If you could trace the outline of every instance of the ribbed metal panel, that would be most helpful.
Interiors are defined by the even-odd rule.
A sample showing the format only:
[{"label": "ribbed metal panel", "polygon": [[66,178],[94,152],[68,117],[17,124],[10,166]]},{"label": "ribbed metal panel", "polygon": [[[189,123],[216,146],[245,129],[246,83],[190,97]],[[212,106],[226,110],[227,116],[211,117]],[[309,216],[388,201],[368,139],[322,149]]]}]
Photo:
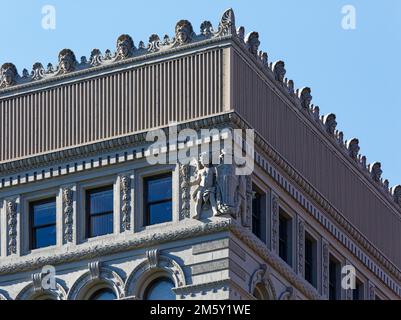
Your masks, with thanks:
[{"label": "ribbed metal panel", "polygon": [[223,49],[218,49],[132,69],[122,72],[32,93],[0,101],[0,162],[108,138],[165,125],[173,121],[179,122],[223,111],[223,92],[222,87]]},{"label": "ribbed metal panel", "polygon": [[341,212],[385,254],[401,267],[401,252],[398,247],[401,242],[401,217],[388,207],[367,185],[363,183],[360,174],[353,171],[344,161],[339,154],[335,153],[307,123],[288,106],[284,102],[238,54],[233,52],[233,96],[232,107],[241,115],[279,152],[336,207]]}]

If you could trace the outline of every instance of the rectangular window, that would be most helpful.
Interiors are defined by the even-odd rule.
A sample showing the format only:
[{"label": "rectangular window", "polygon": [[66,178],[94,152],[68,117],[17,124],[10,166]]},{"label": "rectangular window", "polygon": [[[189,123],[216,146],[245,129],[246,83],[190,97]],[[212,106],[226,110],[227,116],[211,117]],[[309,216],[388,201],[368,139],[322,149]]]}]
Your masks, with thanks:
[{"label": "rectangular window", "polygon": [[35,202],[30,203],[30,210],[31,240],[31,249],[37,249],[56,245],[57,240],[56,237],[56,198]]},{"label": "rectangular window", "polygon": [[356,286],[354,291],[353,289],[353,300],[364,300],[364,286],[362,282],[357,279],[356,282]]},{"label": "rectangular window", "polygon": [[252,232],[261,240],[266,243],[266,195],[258,188],[254,184],[253,189],[252,214]]},{"label": "rectangular window", "polygon": [[286,262],[290,265],[292,265],[292,257],[291,250],[292,246],[291,245],[292,239],[291,224],[291,220],[290,218],[285,212],[282,208],[280,208],[279,213],[279,256]]},{"label": "rectangular window", "polygon": [[316,287],[317,285],[317,263],[316,258],[317,254],[317,246],[316,242],[312,237],[307,234],[305,236],[305,270],[305,279],[314,286]]},{"label": "rectangular window", "polygon": [[172,173],[167,173],[169,174],[160,175],[147,178],[144,181],[144,190],[145,216],[145,225],[153,225],[172,221]]},{"label": "rectangular window", "polygon": [[330,255],[329,262],[329,300],[337,300],[341,299],[341,292],[339,284],[341,276],[341,266],[339,262],[332,257]]},{"label": "rectangular window", "polygon": [[87,226],[87,237],[90,238],[97,237],[113,233],[113,216],[114,212],[113,208],[114,202],[113,190],[113,186],[109,186],[100,188],[86,191],[86,204]]}]

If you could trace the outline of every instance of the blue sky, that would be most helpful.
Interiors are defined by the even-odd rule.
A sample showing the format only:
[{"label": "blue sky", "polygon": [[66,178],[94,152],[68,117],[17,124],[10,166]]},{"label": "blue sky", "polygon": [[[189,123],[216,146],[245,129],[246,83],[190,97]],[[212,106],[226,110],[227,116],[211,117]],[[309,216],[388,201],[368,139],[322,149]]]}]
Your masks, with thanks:
[{"label": "blue sky", "polygon": [[[389,179],[391,185],[401,184],[401,147],[399,130],[401,114],[401,97],[398,82],[401,72],[401,0],[274,0],[252,1],[204,0],[200,1],[166,0],[131,1],[127,0],[100,1],[91,0],[14,0],[0,3],[1,16],[0,23],[1,31],[0,63],[13,62],[21,73],[23,68],[31,69],[34,62],[56,63],[58,51],[66,47],[72,49],[78,57],[90,54],[91,48],[114,49],[116,38],[123,33],[129,33],[137,45],[140,40],[147,41],[150,34],[157,33],[161,36],[167,33],[172,36],[175,23],[182,18],[190,20],[197,31],[203,20],[210,20],[216,27],[221,14],[229,6],[235,10],[238,25],[244,25],[247,31],[259,31],[261,39],[261,49],[268,52],[270,61],[281,59],[286,62],[287,76],[294,79],[296,87],[311,86],[314,99],[313,103],[320,106],[322,113],[334,112],[337,116],[338,129],[344,131],[346,139],[356,137],[360,138],[361,152],[367,156],[368,162],[381,161],[385,179]],[[356,30],[345,30],[341,27],[342,15],[341,10],[344,5],[353,5],[356,10]],[[43,5],[53,5],[56,9],[56,29],[49,31],[41,27]]]}]

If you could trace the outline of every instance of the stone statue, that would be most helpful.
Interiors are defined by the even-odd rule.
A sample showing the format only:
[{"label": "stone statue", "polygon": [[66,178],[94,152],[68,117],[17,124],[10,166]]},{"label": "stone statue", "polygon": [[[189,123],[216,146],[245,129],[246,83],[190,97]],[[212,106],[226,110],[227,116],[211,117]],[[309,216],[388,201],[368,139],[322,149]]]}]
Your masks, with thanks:
[{"label": "stone statue", "polygon": [[187,43],[191,42],[194,33],[192,25],[188,20],[180,20],[176,25],[175,31],[176,37],[176,43],[179,45],[187,44]]},{"label": "stone statue", "polygon": [[213,166],[211,156],[207,153],[202,153],[199,158],[197,162],[197,168],[195,174],[195,179],[189,182],[189,186],[199,185],[193,194],[193,198],[196,203],[196,213],[193,219],[199,219],[203,210],[211,208],[214,216],[219,215],[217,208],[216,191],[217,171],[215,166]]},{"label": "stone statue", "polygon": [[326,131],[328,134],[333,135],[335,134],[336,126],[337,128],[336,115],[332,113],[327,115],[324,118],[324,123]]},{"label": "stone statue", "polygon": [[2,65],[1,70],[1,76],[0,87],[2,88],[11,86],[16,84],[16,82],[18,78],[18,73],[16,68],[14,64],[10,63],[6,63]]},{"label": "stone statue", "polygon": [[284,79],[286,73],[285,64],[284,62],[280,60],[274,63],[273,69],[275,80],[276,80],[281,83],[285,80]]},{"label": "stone statue", "polygon": [[257,56],[260,44],[259,37],[259,33],[257,32],[252,32],[248,34],[245,41],[247,49],[252,55]]},{"label": "stone statue", "polygon": [[59,73],[63,74],[68,73],[74,71],[77,63],[75,55],[72,50],[68,49],[63,49],[59,54],[58,58],[59,60]]},{"label": "stone statue", "polygon": [[308,109],[311,103],[312,99],[311,90],[309,87],[304,87],[300,92],[300,93],[299,97],[301,102],[301,106],[306,109]]},{"label": "stone statue", "polygon": [[393,196],[395,203],[399,205],[400,207],[401,205],[401,185],[397,185],[399,186],[395,186],[392,191]]},{"label": "stone statue", "polygon": [[382,173],[381,164],[380,162],[375,162],[370,166],[370,170],[371,178],[376,182],[380,182]]},{"label": "stone statue", "polygon": [[134,44],[133,40],[129,35],[125,34],[123,34],[118,37],[116,45],[117,49],[117,60],[121,60],[126,59],[132,56],[134,51]]},{"label": "stone statue", "polygon": [[358,159],[358,155],[360,150],[359,144],[359,140],[355,138],[354,138],[347,143],[347,147],[349,155],[353,160],[357,160]]}]

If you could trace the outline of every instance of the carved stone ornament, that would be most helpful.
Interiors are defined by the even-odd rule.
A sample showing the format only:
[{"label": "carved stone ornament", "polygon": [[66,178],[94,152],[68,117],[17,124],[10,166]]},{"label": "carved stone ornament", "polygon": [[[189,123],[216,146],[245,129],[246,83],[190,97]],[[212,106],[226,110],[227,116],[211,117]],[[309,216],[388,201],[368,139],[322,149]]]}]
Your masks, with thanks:
[{"label": "carved stone ornament", "polygon": [[381,164],[380,162],[376,162],[369,166],[371,178],[376,182],[379,183],[381,180],[382,173]]},{"label": "carved stone ornament", "polygon": [[64,223],[64,241],[65,243],[69,243],[73,241],[73,221],[74,223],[73,214],[73,197],[74,193],[72,188],[66,188],[62,190],[63,215]]},{"label": "carved stone ornament", "polygon": [[298,269],[298,273],[301,275],[305,274],[304,273],[304,251],[305,231],[305,225],[304,221],[299,219],[298,222]]},{"label": "carved stone ornament", "polygon": [[273,69],[275,80],[281,83],[285,80],[284,79],[286,73],[285,64],[282,60],[275,62],[273,66]]},{"label": "carved stone ornament", "polygon": [[159,259],[160,253],[158,249],[153,249],[155,250],[150,250],[146,251],[146,256],[148,260],[149,266],[150,269],[157,268],[159,264]]},{"label": "carved stone ornament", "polygon": [[301,103],[301,105],[304,109],[308,109],[311,103],[312,99],[311,90],[309,87],[304,87],[306,88],[301,89],[299,94],[299,98]]},{"label": "carved stone ornament", "polygon": [[76,68],[77,63],[75,55],[73,51],[69,49],[63,49],[59,54],[58,58],[59,62],[59,66],[58,71],[59,74],[63,74],[71,72],[73,72]]},{"label": "carved stone ornament", "polygon": [[161,42],[159,36],[156,34],[152,34],[149,38],[148,51],[151,52],[158,52],[160,49]]},{"label": "carved stone ornament", "polygon": [[241,42],[244,42],[245,40],[245,28],[242,26],[240,26],[237,31],[237,35]]},{"label": "carved stone ornament", "polygon": [[271,238],[272,244],[272,250],[277,253],[278,252],[279,232],[279,211],[278,198],[276,195],[272,194],[271,202],[272,204],[271,224],[272,234],[272,240]]},{"label": "carved stone ornament", "polygon": [[134,44],[133,40],[130,35],[124,34],[118,37],[116,44],[116,56],[117,54],[116,60],[123,60],[132,57],[134,50]]},{"label": "carved stone ornament", "polygon": [[90,56],[89,62],[91,66],[98,66],[102,64],[102,59],[103,59],[101,51],[98,49],[93,49]]},{"label": "carved stone ornament", "polygon": [[192,25],[188,20],[181,20],[176,24],[175,33],[175,41],[177,45],[182,45],[191,42],[194,36],[194,33]]},{"label": "carved stone ornament", "polygon": [[259,37],[259,33],[257,32],[252,32],[248,34],[245,40],[246,45],[247,49],[252,55],[257,56],[260,44]]},{"label": "carved stone ornament", "polygon": [[287,287],[285,291],[280,295],[279,300],[294,300],[295,296],[294,288],[292,287]]},{"label": "carved stone ornament", "polygon": [[100,273],[101,263],[99,261],[95,261],[88,264],[89,271],[90,273],[90,277],[92,280],[99,279],[100,275]]},{"label": "carved stone ornament", "polygon": [[276,292],[273,284],[270,278],[270,273],[267,265],[266,264],[262,264],[259,269],[256,270],[251,277],[249,285],[249,293],[253,295],[255,291],[255,290],[259,285],[263,286],[267,294],[267,296],[263,297],[265,301],[266,300],[276,300],[277,298]]},{"label": "carved stone ornament", "polygon": [[396,204],[399,204],[397,205],[401,206],[401,185],[399,185],[392,188],[392,192],[393,198]]},{"label": "carved stone ornament", "polygon": [[7,250],[9,255],[12,255],[17,253],[17,204],[15,200],[10,200],[6,201],[6,216],[7,220],[8,238],[8,250]]},{"label": "carved stone ornament", "polygon": [[0,88],[3,88],[15,85],[16,83],[18,78],[18,74],[17,69],[14,64],[10,63],[6,63],[2,65],[0,72]]},{"label": "carved stone ornament", "polygon": [[352,139],[348,142],[347,143],[347,147],[349,156],[354,160],[356,160],[358,159],[359,151],[360,151],[359,140],[355,138],[353,139]]},{"label": "carved stone ornament", "polygon": [[31,75],[33,80],[39,80],[43,78],[46,72],[42,64],[38,62],[33,65],[33,66]]},{"label": "carved stone ornament", "polygon": [[336,119],[336,115],[332,113],[327,115],[324,118],[324,123],[326,132],[331,135],[334,135],[336,130],[337,124]]},{"label": "carved stone ornament", "polygon": [[131,177],[128,175],[123,175],[121,176],[120,177],[120,183],[121,205],[121,226],[122,232],[127,231],[131,229],[131,193]]},{"label": "carved stone ornament", "polygon": [[186,218],[190,218],[190,203],[191,199],[190,192],[190,185],[189,180],[190,182],[190,165],[180,165],[179,174],[180,184],[181,200],[181,204],[180,219],[182,220]]},{"label": "carved stone ornament", "polygon": [[324,242],[322,248],[322,282],[323,296],[328,297],[329,293],[328,291],[329,287],[329,247],[328,243]]},{"label": "carved stone ornament", "polygon": [[211,35],[213,32],[213,27],[211,22],[209,21],[205,21],[201,24],[200,29],[201,34],[207,37]]},{"label": "carved stone ornament", "polygon": [[235,16],[234,11],[230,8],[223,13],[216,36],[236,35]]}]

